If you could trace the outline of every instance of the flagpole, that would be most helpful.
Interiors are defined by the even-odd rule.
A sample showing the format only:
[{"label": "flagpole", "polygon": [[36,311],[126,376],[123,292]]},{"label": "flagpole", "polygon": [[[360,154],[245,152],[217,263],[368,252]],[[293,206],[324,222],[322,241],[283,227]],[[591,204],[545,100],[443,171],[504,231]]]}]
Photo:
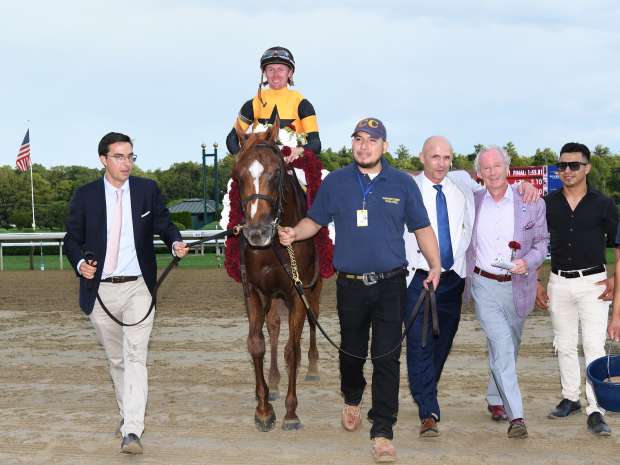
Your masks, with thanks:
[{"label": "flagpole", "polygon": [[[30,167],[31,189],[31,195],[32,217],[32,224],[33,232],[36,232],[35,209],[34,208],[34,196],[33,177],[33,173],[32,164],[33,166],[32,157],[32,151],[30,148],[30,164],[29,162]],[[29,130],[30,120],[27,120],[27,124],[28,126],[27,131],[29,135]],[[32,147],[31,143],[29,147]]]},{"label": "flagpole", "polygon": [[[32,224],[33,232],[36,232],[35,208],[34,203],[34,191],[33,176],[33,172],[32,151],[31,151],[29,167],[30,168],[31,188],[31,196],[32,218]],[[45,268],[43,254],[43,245],[41,239],[40,248],[40,268],[42,272]],[[31,148],[33,146],[30,144]],[[28,130],[29,133],[29,127]]]},{"label": "flagpole", "polygon": [[33,181],[33,177],[32,162],[31,160],[30,167],[31,187],[31,196],[32,216],[32,224],[33,232],[36,232],[35,211],[34,206],[34,196]]}]

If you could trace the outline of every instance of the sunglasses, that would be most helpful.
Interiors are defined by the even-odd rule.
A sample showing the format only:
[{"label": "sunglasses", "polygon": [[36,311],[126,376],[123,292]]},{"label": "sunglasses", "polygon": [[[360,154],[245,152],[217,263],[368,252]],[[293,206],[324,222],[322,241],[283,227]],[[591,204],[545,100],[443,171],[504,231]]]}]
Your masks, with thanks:
[{"label": "sunglasses", "polygon": [[564,171],[568,168],[572,171],[578,171],[582,168],[580,167],[587,165],[587,163],[575,161],[571,162],[560,162],[556,163],[556,167],[557,167],[559,171]]}]

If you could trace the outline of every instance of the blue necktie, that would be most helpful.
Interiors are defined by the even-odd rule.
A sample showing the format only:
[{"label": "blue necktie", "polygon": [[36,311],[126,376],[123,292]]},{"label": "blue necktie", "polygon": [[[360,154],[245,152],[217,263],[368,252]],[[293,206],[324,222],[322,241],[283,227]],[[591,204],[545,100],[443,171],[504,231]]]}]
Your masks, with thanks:
[{"label": "blue necktie", "polygon": [[442,190],[442,186],[438,184],[432,187],[437,190],[436,199],[436,205],[437,221],[439,244],[442,268],[445,270],[450,270],[454,263],[450,232],[448,212],[446,198]]}]

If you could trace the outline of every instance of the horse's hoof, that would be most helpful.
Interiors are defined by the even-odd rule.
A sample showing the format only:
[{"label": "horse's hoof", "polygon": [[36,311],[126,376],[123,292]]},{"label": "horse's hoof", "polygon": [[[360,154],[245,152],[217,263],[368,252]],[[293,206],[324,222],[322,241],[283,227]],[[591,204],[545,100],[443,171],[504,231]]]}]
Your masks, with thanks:
[{"label": "horse's hoof", "polygon": [[262,419],[255,414],[255,424],[258,430],[262,432],[266,432],[270,431],[274,428],[276,421],[276,416],[274,412],[269,418]]},{"label": "horse's hoof", "polygon": [[303,429],[303,425],[299,419],[286,419],[286,417],[283,421],[282,428],[285,431],[294,431]]},{"label": "horse's hoof", "polygon": [[279,397],[279,391],[277,390],[270,390],[269,393],[268,400],[270,401],[274,401],[278,399]]},{"label": "horse's hoof", "polygon": [[320,375],[316,374],[307,374],[305,377],[305,381],[308,382],[316,382],[320,381]]}]

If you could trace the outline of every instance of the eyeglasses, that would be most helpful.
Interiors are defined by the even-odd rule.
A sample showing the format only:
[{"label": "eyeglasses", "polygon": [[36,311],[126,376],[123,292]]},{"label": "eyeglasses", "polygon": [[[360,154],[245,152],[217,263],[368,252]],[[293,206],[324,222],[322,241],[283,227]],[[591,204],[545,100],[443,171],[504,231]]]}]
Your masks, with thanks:
[{"label": "eyeglasses", "polygon": [[560,162],[556,163],[556,167],[557,167],[559,171],[565,171],[568,167],[572,171],[578,171],[582,168],[580,167],[587,165],[587,163],[575,161],[571,162]]},{"label": "eyeglasses", "polygon": [[115,155],[108,156],[113,159],[115,162],[119,164],[125,161],[129,163],[133,163],[137,160],[137,155],[133,154],[126,156],[125,156],[119,154],[115,154]]}]

